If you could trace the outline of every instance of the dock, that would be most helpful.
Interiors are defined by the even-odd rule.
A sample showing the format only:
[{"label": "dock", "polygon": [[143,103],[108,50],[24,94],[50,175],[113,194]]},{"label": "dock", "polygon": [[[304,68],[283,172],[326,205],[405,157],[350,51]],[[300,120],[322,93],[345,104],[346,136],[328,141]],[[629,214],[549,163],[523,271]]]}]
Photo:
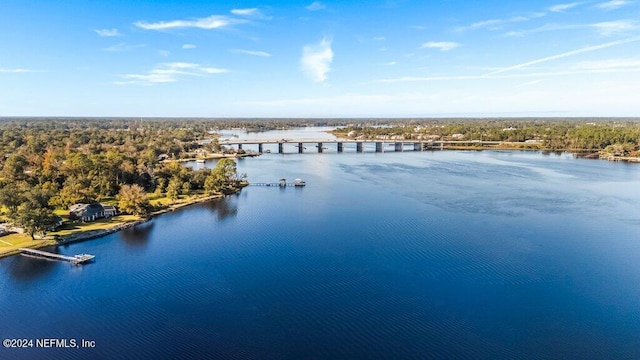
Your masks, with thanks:
[{"label": "dock", "polygon": [[71,256],[67,256],[39,250],[27,248],[18,248],[23,254],[30,255],[59,260],[67,261],[75,265],[80,265],[91,261],[96,257],[93,255],[86,254],[82,254]]},{"label": "dock", "polygon": [[282,187],[293,186],[298,187],[305,186],[305,185],[293,183],[283,183],[285,184],[279,183],[249,183],[249,186],[265,186]]},{"label": "dock", "polygon": [[282,187],[286,187],[290,186],[297,187],[303,187],[307,184],[304,180],[300,179],[299,178],[294,180],[294,182],[287,182],[284,178],[279,180],[279,182],[275,183],[251,183],[248,185],[253,186],[265,186]]}]

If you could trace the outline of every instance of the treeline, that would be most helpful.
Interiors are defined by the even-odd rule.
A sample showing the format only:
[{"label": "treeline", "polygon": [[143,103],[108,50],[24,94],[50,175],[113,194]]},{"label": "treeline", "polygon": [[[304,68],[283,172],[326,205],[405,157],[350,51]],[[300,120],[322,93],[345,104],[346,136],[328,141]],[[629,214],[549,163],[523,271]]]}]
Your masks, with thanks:
[{"label": "treeline", "polygon": [[589,119],[581,121],[573,119],[536,119],[492,120],[484,119],[468,120],[451,119],[445,120],[412,121],[404,124],[394,124],[390,126],[372,126],[368,123],[356,124],[336,129],[337,133],[369,139],[380,137],[400,137],[406,139],[426,139],[447,140],[456,139],[490,141],[519,142],[530,140],[539,141],[541,149],[552,150],[588,150],[599,151],[613,145],[625,145],[625,148],[637,151],[640,140],[640,123],[632,119],[623,120],[619,119]]}]

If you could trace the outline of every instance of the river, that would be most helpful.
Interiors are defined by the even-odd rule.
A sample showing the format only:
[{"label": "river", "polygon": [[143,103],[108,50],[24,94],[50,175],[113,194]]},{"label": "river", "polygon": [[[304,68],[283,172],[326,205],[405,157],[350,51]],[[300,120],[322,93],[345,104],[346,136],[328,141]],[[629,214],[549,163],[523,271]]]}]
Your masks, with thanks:
[{"label": "river", "polygon": [[[91,253],[97,256],[95,263],[82,266],[17,256],[0,260],[0,338],[57,338],[95,341],[95,347],[80,349],[0,349],[0,359],[51,359],[424,359],[640,359],[640,165],[580,159],[573,156],[511,151],[356,152],[350,148],[338,155],[333,147],[321,153],[294,154],[293,143],[287,155],[271,153],[238,161],[238,170],[252,182],[275,182],[280,178],[307,180],[306,188],[248,187],[237,195],[159,216],[142,226],[91,241],[59,247],[63,254]],[[295,132],[263,133],[261,138],[331,138],[321,131],[306,129]]]}]

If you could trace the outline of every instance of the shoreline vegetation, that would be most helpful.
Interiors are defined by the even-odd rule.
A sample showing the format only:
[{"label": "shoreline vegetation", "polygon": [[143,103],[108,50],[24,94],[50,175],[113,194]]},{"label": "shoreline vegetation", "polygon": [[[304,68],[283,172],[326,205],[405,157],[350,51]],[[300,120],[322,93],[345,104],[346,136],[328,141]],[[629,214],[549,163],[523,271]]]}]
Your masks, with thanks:
[{"label": "shoreline vegetation", "polygon": [[66,222],[59,230],[50,232],[45,237],[33,239],[28,235],[23,233],[12,233],[6,236],[0,237],[0,258],[16,255],[20,253],[19,248],[28,248],[37,249],[45,247],[62,245],[89,240],[101,237],[151,221],[154,217],[183,208],[188,206],[223,198],[228,195],[220,194],[210,195],[202,194],[181,199],[176,202],[157,209],[144,216],[126,215],[118,215],[113,217],[100,219],[93,222],[86,223],[78,222],[74,223]]},{"label": "shoreline vegetation", "polygon": [[[600,118],[576,119],[543,119],[460,119],[412,121],[401,123],[393,123],[377,126],[366,123],[352,124],[337,128],[329,133],[339,138],[374,141],[414,140],[424,142],[454,141],[467,142],[469,144],[448,144],[438,145],[437,149],[450,150],[528,150],[550,152],[569,152],[585,158],[597,158],[612,161],[640,162],[640,124],[637,119]],[[497,145],[486,145],[482,141],[501,142]]]},{"label": "shoreline vegetation", "polygon": [[[247,184],[245,175],[237,174],[235,159],[259,154],[221,146],[217,142],[220,129],[236,129],[253,132],[314,126],[336,127],[331,133],[339,137],[370,140],[469,141],[470,145],[445,145],[442,150],[532,150],[548,152],[573,152],[585,157],[617,161],[640,162],[640,118],[569,118],[395,119],[188,119],[62,118],[0,118],[0,223],[24,229],[24,234],[11,233],[0,237],[0,257],[15,254],[18,247],[41,247],[78,241],[101,236],[138,224],[167,211],[236,193]],[[84,223],[68,218],[69,207],[75,204],[96,202],[119,207],[121,214],[111,218]],[[217,160],[216,168],[193,169],[181,163],[198,160]],[[474,141],[500,141],[500,145],[486,146]]]}]

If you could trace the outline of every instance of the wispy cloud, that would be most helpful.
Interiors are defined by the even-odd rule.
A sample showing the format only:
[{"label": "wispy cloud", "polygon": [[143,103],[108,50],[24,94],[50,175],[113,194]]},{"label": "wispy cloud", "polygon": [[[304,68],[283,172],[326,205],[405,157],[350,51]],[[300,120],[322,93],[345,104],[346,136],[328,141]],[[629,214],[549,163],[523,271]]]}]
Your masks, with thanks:
[{"label": "wispy cloud", "polygon": [[142,74],[124,74],[119,76],[124,80],[113,82],[117,85],[138,85],[149,86],[158,84],[175,82],[184,77],[205,77],[211,74],[220,74],[229,72],[228,69],[209,67],[194,63],[180,62],[173,62],[171,63],[162,63],[157,65],[154,69]]},{"label": "wispy cloud", "polygon": [[180,28],[196,28],[208,30],[228,27],[237,24],[246,22],[247,20],[221,15],[212,15],[208,17],[186,20],[176,20],[153,22],[138,21],[134,23],[135,26],[147,30],[166,30]]},{"label": "wispy cloud", "polygon": [[403,77],[374,80],[373,83],[392,83],[413,82],[436,81],[455,81],[476,80],[499,79],[509,79],[530,78],[549,77],[588,74],[607,73],[619,73],[640,72],[640,67],[628,68],[591,69],[554,71],[523,73],[488,75],[453,75],[433,76],[417,77],[407,76]]},{"label": "wispy cloud", "polygon": [[331,45],[331,40],[327,38],[323,38],[318,45],[307,45],[303,47],[303,52],[301,60],[301,67],[305,74],[314,82],[323,82],[327,80],[328,76],[327,76],[330,71],[334,54]]},{"label": "wispy cloud", "polygon": [[230,12],[235,15],[244,16],[250,16],[255,14],[258,13],[258,9],[256,8],[245,8],[241,9],[232,9]]},{"label": "wispy cloud", "polygon": [[574,2],[572,3],[567,3],[554,5],[549,8],[549,11],[554,12],[562,12],[578,6],[582,4],[579,2]]},{"label": "wispy cloud", "polygon": [[602,22],[591,25],[595,28],[604,36],[608,36],[620,33],[624,33],[638,28],[638,24],[634,21],[628,20],[620,20],[616,21]]},{"label": "wispy cloud", "polygon": [[602,60],[586,61],[580,62],[574,65],[574,68],[582,70],[592,70],[615,69],[636,68],[640,68],[640,59],[605,59],[607,60]]},{"label": "wispy cloud", "polygon": [[590,28],[596,30],[600,35],[607,36],[623,33],[639,28],[638,24],[634,21],[628,20],[618,20],[616,21],[603,22],[586,24],[546,24],[537,28],[532,29],[506,32],[504,35],[510,37],[519,37],[535,33],[557,31],[567,30],[586,29]]},{"label": "wispy cloud", "polygon": [[119,43],[115,45],[113,45],[103,49],[104,51],[113,52],[118,52],[127,51],[139,48],[145,47],[147,45],[141,44],[135,44]]},{"label": "wispy cloud", "polygon": [[263,51],[258,51],[239,49],[232,49],[228,52],[239,54],[242,54],[254,56],[263,57],[271,57],[271,54],[267,52]]},{"label": "wispy cloud", "polygon": [[196,47],[196,45],[192,44],[183,44],[182,47],[182,49],[195,49]]},{"label": "wispy cloud", "polygon": [[114,28],[112,29],[95,29],[94,32],[96,32],[99,36],[104,37],[111,37],[122,36],[124,35],[120,33],[118,29]]},{"label": "wispy cloud", "polygon": [[0,68],[0,73],[28,73],[39,72],[37,71],[28,69],[20,68],[9,69],[7,68]]},{"label": "wispy cloud", "polygon": [[421,45],[421,48],[428,48],[437,49],[441,51],[448,51],[456,48],[460,46],[460,44],[455,42],[438,42],[430,41],[432,42],[427,42]]},{"label": "wispy cloud", "polygon": [[640,72],[640,59],[612,59],[604,61],[584,62],[569,67],[565,70],[556,71],[528,72],[520,72],[509,74],[507,73],[516,70],[523,69],[533,65],[595,51],[611,47],[640,41],[640,37],[634,37],[592,46],[585,47],[555,55],[542,58],[511,66],[498,69],[485,74],[475,75],[452,75],[417,77],[407,76],[398,78],[382,79],[373,81],[377,83],[391,83],[410,82],[433,81],[456,81],[473,80],[494,79],[533,78],[586,74],[609,73],[619,73]]},{"label": "wispy cloud", "polygon": [[631,3],[631,1],[623,0],[613,0],[611,1],[603,2],[596,5],[596,7],[605,10],[614,10],[622,7],[627,5]]},{"label": "wispy cloud", "polygon": [[312,11],[316,11],[321,10],[326,8],[326,5],[319,1],[315,1],[310,4],[311,5],[306,6],[306,9]]},{"label": "wispy cloud", "polygon": [[634,42],[640,41],[640,37],[634,37],[591,46],[585,47],[578,49],[551,56],[541,58],[523,63],[507,67],[485,74],[484,76],[491,76],[510,71],[528,67],[533,65],[550,61],[569,57],[584,53],[591,52],[611,47]]},{"label": "wispy cloud", "polygon": [[533,13],[524,15],[515,16],[508,18],[504,18],[492,19],[475,22],[467,26],[460,27],[456,29],[457,31],[476,30],[482,29],[493,30],[499,30],[503,29],[505,25],[517,23],[526,22],[534,19],[539,18],[546,16],[546,13],[542,12]]},{"label": "wispy cloud", "polygon": [[373,37],[372,40],[375,41],[385,41],[386,39],[386,37],[382,36],[375,36],[377,37]]}]

